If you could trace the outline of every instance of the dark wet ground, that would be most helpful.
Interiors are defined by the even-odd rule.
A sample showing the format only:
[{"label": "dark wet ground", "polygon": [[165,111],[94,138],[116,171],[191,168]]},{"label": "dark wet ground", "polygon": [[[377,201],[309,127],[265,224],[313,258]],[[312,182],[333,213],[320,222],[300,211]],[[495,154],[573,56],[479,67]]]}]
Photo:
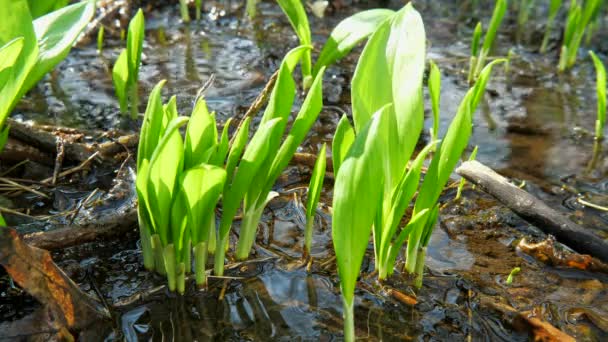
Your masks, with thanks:
[{"label": "dark wet ground", "polygon": [[[357,291],[356,307],[357,337],[373,340],[527,340],[527,335],[510,327],[497,313],[480,304],[480,296],[498,297],[519,311],[531,311],[581,341],[600,341],[608,338],[608,275],[547,266],[515,248],[522,237],[544,238],[542,232],[526,223],[488,196],[469,189],[460,203],[453,203],[455,192],[452,188],[444,193],[440,225],[432,237],[427,260],[428,267],[416,306],[409,307],[389,297],[371,277],[364,277]],[[254,259],[264,260],[231,270],[228,275],[239,278],[229,281],[212,279],[208,292],[189,291],[186,297],[175,297],[161,290],[133,303],[117,307],[114,331],[109,338],[173,340],[329,340],[340,339],[342,328],[339,286],[332,257],[330,222],[331,188],[327,186],[319,207],[313,249],[315,263],[311,274],[298,265],[303,240],[304,214],[301,204],[309,171],[304,167],[291,167],[277,188],[283,195],[269,205],[259,232]],[[525,189],[605,238],[608,234],[608,213],[583,206],[577,198],[608,207],[608,162],[605,143],[594,168],[587,167],[592,159],[595,112],[595,75],[590,61],[581,52],[581,61],[570,74],[556,75],[557,56],[554,50],[543,57],[536,53],[543,21],[532,21],[525,29],[530,38],[516,47],[514,17],[504,22],[494,55],[505,55],[512,46],[517,54],[509,76],[497,68],[488,87],[489,91],[474,118],[475,127],[469,146],[479,145],[478,160],[521,183]],[[177,19],[177,7],[163,8],[147,14],[147,32],[139,91],[144,97],[159,79],[167,79],[164,96],[177,94],[180,113],[188,114],[198,89],[214,73],[217,79],[207,93],[210,108],[218,112],[220,122],[244,112],[277,66],[285,52],[298,43],[279,8],[271,2],[259,4],[259,16],[252,24],[237,6],[222,9],[221,4],[207,3],[208,17],[202,22],[183,26]],[[74,50],[53,76],[46,78],[16,111],[16,117],[54,125],[87,128],[131,127],[118,113],[107,64],[115,59],[123,44],[110,39],[100,59],[93,43]],[[109,305],[123,302],[132,295],[164,284],[164,279],[144,271],[135,233],[120,241],[98,242],[53,254],[85,291],[101,294]],[[428,55],[442,70],[441,129],[445,131],[467,88],[466,79],[470,34],[477,20],[471,20],[471,11],[451,2],[420,1],[416,4],[424,19],[430,48]],[[301,151],[315,152],[323,142],[330,142],[338,118],[349,106],[348,84],[356,61],[356,53],[326,72],[325,108]],[[0,277],[0,321],[17,319],[32,311],[33,300],[8,286],[8,278]],[[336,22],[368,4],[342,10],[324,19],[312,19],[313,36],[318,48]],[[405,293],[410,291],[404,279],[397,274],[388,285]],[[515,266],[522,269],[510,286],[506,284],[506,276]],[[362,269],[370,273],[374,264],[366,259]],[[602,51],[603,34],[592,43]],[[488,20],[490,9],[483,9],[479,15]],[[88,192],[71,194],[77,199],[88,196]],[[46,205],[59,212],[57,201]],[[224,301],[217,301],[225,285]]]}]

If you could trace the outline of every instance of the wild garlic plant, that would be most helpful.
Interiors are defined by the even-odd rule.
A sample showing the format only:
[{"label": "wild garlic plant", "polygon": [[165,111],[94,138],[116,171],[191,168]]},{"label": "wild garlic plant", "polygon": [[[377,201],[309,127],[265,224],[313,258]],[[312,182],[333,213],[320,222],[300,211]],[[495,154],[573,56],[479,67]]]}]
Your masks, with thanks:
[{"label": "wild garlic plant", "polygon": [[481,71],[486,66],[486,61],[492,49],[498,30],[500,27],[507,9],[507,0],[497,0],[495,6],[488,28],[483,39],[483,44],[479,48],[482,32],[482,27],[479,22],[474,31],[472,43],[470,66],[468,77],[469,83],[473,83],[478,77]]},{"label": "wild garlic plant", "polygon": [[596,140],[601,141],[604,137],[604,130],[606,119],[606,70],[604,65],[600,59],[593,51],[589,51],[589,54],[593,61],[596,72],[596,85],[597,107],[597,117],[595,125],[595,134]]},{"label": "wild garlic plant", "polygon": [[320,197],[324,182],[326,167],[326,144],[323,144],[319,152],[314,166],[309,184],[306,211],[306,217],[305,238],[303,258],[311,257],[312,236],[313,236],[314,221],[316,210]]},{"label": "wild garlic plant", "polygon": [[545,53],[547,49],[551,32],[553,28],[555,20],[560,9],[562,5],[562,0],[550,0],[548,15],[544,36],[542,41],[540,49],[540,53]]},{"label": "wild garlic plant", "polygon": [[[466,95],[443,140],[438,146],[421,186],[419,187],[422,165],[427,155],[438,142],[432,140],[408,166],[423,128],[423,76],[425,65],[425,31],[421,17],[412,5],[408,4],[380,25],[371,37],[359,58],[351,88],[354,128],[344,116],[338,125],[332,146],[335,179],[333,205],[332,232],[344,305],[345,339],[352,342],[355,338],[353,312],[355,284],[371,233],[373,237],[376,270],[380,279],[385,279],[393,273],[395,261],[407,238],[408,242],[407,266],[412,274],[422,274],[426,247],[439,212],[438,199],[469,139],[472,123],[472,114],[482,96],[492,68],[499,60],[492,62],[482,70],[477,83]],[[400,229],[400,223],[417,190],[418,192],[413,213],[405,227]],[[439,93],[440,82],[429,82],[433,93]]]},{"label": "wild garlic plant", "polygon": [[121,112],[126,114],[130,106],[131,119],[136,120],[139,114],[138,108],[139,104],[138,82],[142,51],[145,32],[145,22],[143,12],[140,8],[131,20],[129,24],[127,38],[127,47],[120,54],[112,70],[112,76],[116,94],[119,100],[120,108]]},{"label": "wild garlic plant", "polygon": [[[205,268],[210,237],[215,228],[215,208],[224,187],[226,173],[223,166],[228,150],[228,122],[219,138],[214,114],[209,112],[204,99],[198,98],[190,118],[178,116],[175,96],[163,105],[160,96],[165,81],[161,81],[151,92],[140,135],[140,141],[138,149],[136,186],[139,200],[138,210],[141,242],[145,268],[167,275],[170,290],[183,293],[185,289],[185,274],[191,270],[191,246],[194,246],[194,269],[197,286],[206,286]],[[182,138],[179,128],[187,123],[185,138]]]},{"label": "wild garlic plant", "polygon": [[[267,204],[276,194],[271,191],[274,184],[289,162],[317,118],[322,108],[322,79],[324,71],[323,68],[315,78],[287,135],[287,123],[295,97],[295,83],[292,74],[296,66],[311,47],[301,46],[290,51],[284,59],[280,67],[276,83],[272,91],[258,129],[247,147],[231,181],[227,182],[223,197],[223,211],[219,231],[218,246],[225,244],[235,215],[242,202],[243,218],[240,225],[239,238],[236,248],[236,259],[241,260],[247,259],[253,244],[262,213]],[[224,251],[218,247],[215,254],[215,273],[219,275],[223,274]]]},{"label": "wild garlic plant", "polygon": [[[307,51],[303,57],[301,69],[302,69],[303,85],[305,89],[309,88],[313,80],[317,75],[321,69],[330,65],[347,55],[357,44],[371,35],[382,21],[394,13],[392,10],[384,9],[373,9],[354,14],[354,15],[343,20],[335,27],[321,51],[316,63],[312,66],[312,50]],[[301,45],[312,45],[311,31],[307,15],[301,0],[276,0],[285,14],[299,39]]]},{"label": "wild garlic plant", "polygon": [[577,0],[571,0],[567,18],[564,30],[562,46],[561,46],[559,63],[558,67],[560,72],[570,69],[575,63],[577,58],[579,48],[585,33],[589,26],[593,18],[599,10],[602,0],[587,0],[582,4]]}]

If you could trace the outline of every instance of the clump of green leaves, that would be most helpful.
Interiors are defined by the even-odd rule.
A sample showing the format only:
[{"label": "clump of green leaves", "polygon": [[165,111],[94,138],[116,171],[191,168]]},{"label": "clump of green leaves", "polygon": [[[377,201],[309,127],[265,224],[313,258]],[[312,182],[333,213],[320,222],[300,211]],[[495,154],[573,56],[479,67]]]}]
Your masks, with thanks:
[{"label": "clump of green leaves", "polygon": [[[228,188],[224,190],[223,204],[224,208],[219,232],[220,244],[225,242],[235,214],[242,201],[243,219],[241,223],[238,243],[236,249],[236,259],[243,260],[247,258],[252,247],[259,222],[265,206],[275,195],[271,190],[275,182],[287,165],[317,118],[322,108],[322,77],[325,70],[321,70],[315,79],[287,135],[283,138],[295,96],[295,82],[292,76],[293,71],[310,47],[302,46],[290,51],[284,59],[279,70],[277,81],[270,96],[268,105],[265,110],[259,127],[246,150],[231,183],[226,182]],[[216,250],[216,273],[221,275],[220,262],[223,267],[223,253]]]},{"label": "clump of green leaves", "polygon": [[[163,105],[160,98],[160,93],[164,82],[160,82],[151,92],[140,135],[137,163],[137,176],[136,185],[139,203],[138,209],[141,241],[145,268],[167,275],[170,290],[184,293],[185,274],[190,270],[191,245],[194,247],[194,271],[197,285],[202,286],[206,284],[205,268],[209,243],[212,233],[215,229],[215,208],[224,187],[226,176],[223,164],[228,148],[227,128],[225,128],[219,141],[214,113],[209,113],[204,99],[198,99],[190,118],[177,116],[176,98],[172,97],[169,102]],[[184,139],[181,135],[178,128],[188,123]]]},{"label": "clump of green leaves", "polygon": [[308,195],[306,209],[306,220],[304,252],[305,257],[311,255],[311,250],[313,230],[315,213],[319,200],[324,181],[326,168],[326,144],[323,145],[317,157],[313,170],[308,189]]},{"label": "clump of green leaves", "polygon": [[541,54],[546,52],[550,36],[556,17],[562,5],[562,0],[552,0],[550,1],[548,17],[547,21],[544,35],[540,49]]},{"label": "clump of green leaves", "polygon": [[497,0],[495,6],[493,14],[489,24],[488,29],[483,38],[483,44],[480,49],[479,45],[481,40],[482,30],[481,23],[478,23],[474,31],[471,50],[471,59],[468,80],[470,84],[475,81],[486,64],[486,60],[490,53],[498,30],[501,24],[507,9],[507,0]]},{"label": "clump of green leaves", "polygon": [[138,105],[139,107],[138,81],[142,50],[145,33],[145,25],[143,12],[140,8],[131,20],[129,24],[127,38],[127,47],[120,54],[113,68],[112,75],[116,94],[119,100],[121,113],[127,113],[130,103],[130,108],[131,118],[135,120],[139,114]]},{"label": "clump of green leaves", "polygon": [[[468,141],[471,131],[473,112],[482,96],[492,68],[498,61],[492,62],[481,71],[478,82],[466,95],[442,142],[438,147],[422,184],[419,189],[422,163],[438,141],[431,142],[408,164],[423,128],[423,77],[425,65],[425,31],[421,16],[409,3],[378,27],[365,47],[357,65],[351,88],[354,128],[344,116],[338,125],[332,146],[334,170],[336,177],[334,189],[332,231],[344,304],[345,338],[348,342],[354,340],[353,302],[355,285],[371,232],[373,237],[376,269],[381,280],[393,274],[395,261],[404,243],[408,240],[407,264],[410,273],[422,274],[426,248],[439,213],[438,199]],[[400,229],[400,221],[418,189],[413,213],[405,227]],[[439,94],[440,82],[436,80],[428,82],[431,94]]]},{"label": "clump of green leaves", "polygon": [[[395,12],[385,9],[373,9],[354,14],[354,15],[345,19],[337,25],[331,33],[319,56],[319,57],[313,68],[312,61],[311,50],[307,51],[302,60],[302,71],[304,88],[307,89],[320,70],[324,67],[328,66],[348,54],[358,43],[372,34],[380,23]],[[309,23],[302,1],[298,0],[276,0],[288,18],[299,39],[301,45],[311,45],[312,41]]]},{"label": "clump of green leaves", "polygon": [[606,120],[606,71],[604,65],[597,55],[593,51],[589,51],[589,55],[590,55],[593,61],[595,67],[596,73],[596,81],[597,103],[597,117],[595,127],[595,136],[598,141],[603,139],[604,136],[603,133]]},{"label": "clump of green leaves", "polygon": [[579,48],[585,33],[591,21],[600,9],[601,0],[586,0],[582,6],[577,0],[571,0],[565,27],[564,30],[564,36],[560,52],[559,71],[562,72],[570,68],[575,64]]}]

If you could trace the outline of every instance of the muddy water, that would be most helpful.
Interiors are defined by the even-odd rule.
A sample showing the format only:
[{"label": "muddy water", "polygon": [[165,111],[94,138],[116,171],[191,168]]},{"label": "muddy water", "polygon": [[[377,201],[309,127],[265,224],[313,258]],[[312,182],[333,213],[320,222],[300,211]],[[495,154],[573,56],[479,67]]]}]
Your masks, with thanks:
[{"label": "muddy water", "polygon": [[[208,291],[197,292],[192,288],[184,298],[151,289],[163,284],[164,279],[143,271],[135,233],[119,243],[94,243],[55,255],[85,290],[102,295],[109,304],[117,304],[114,331],[108,338],[175,340],[209,339],[224,340],[329,340],[340,339],[342,326],[339,286],[332,257],[330,221],[331,187],[327,185],[317,217],[313,248],[315,263],[310,274],[299,264],[304,226],[302,202],[309,171],[303,167],[291,167],[276,188],[282,195],[268,206],[259,232],[253,261],[227,273],[233,280],[212,279]],[[521,237],[543,238],[543,234],[485,195],[468,188],[461,203],[453,203],[454,189],[449,189],[441,200],[446,203],[429,248],[427,273],[415,307],[407,306],[393,299],[370,277],[364,276],[357,291],[356,308],[357,336],[371,340],[526,340],[528,336],[505,323],[500,314],[480,304],[482,296],[496,297],[520,311],[531,311],[580,340],[602,340],[607,338],[608,280],[605,275],[549,267],[518,251],[515,246]],[[478,160],[523,184],[524,188],[599,234],[608,235],[608,213],[583,206],[578,198],[604,206],[608,205],[608,164],[605,145],[591,168],[593,141],[591,134],[595,118],[594,74],[592,64],[585,59],[569,74],[558,76],[555,72],[557,61],[555,50],[545,56],[537,55],[539,21],[532,21],[525,29],[531,38],[516,47],[513,20],[507,18],[494,54],[503,56],[513,46],[516,53],[509,76],[497,67],[487,94],[474,119],[475,126],[470,146],[479,145]],[[213,73],[217,78],[206,94],[210,107],[218,113],[219,121],[242,114],[264,85],[286,51],[298,43],[281,12],[271,2],[259,5],[259,17],[252,23],[242,17],[242,7],[208,3],[209,16],[201,23],[184,26],[178,22],[176,8],[160,8],[147,15],[147,36],[139,90],[143,98],[159,79],[168,79],[165,94],[177,94],[180,113],[188,114],[198,90]],[[53,124],[88,128],[133,127],[118,114],[107,65],[119,54],[121,42],[109,40],[100,58],[91,44],[75,50],[56,72],[31,93],[17,111],[17,117]],[[467,88],[466,79],[469,38],[475,23],[470,14],[489,19],[490,8],[475,12],[450,2],[421,1],[416,4],[425,19],[430,57],[442,68],[441,129],[444,133]],[[340,114],[349,110],[348,87],[358,52],[327,71],[325,86],[325,108],[301,150],[315,153],[322,142],[329,142]],[[0,300],[4,319],[13,320],[28,312],[14,308],[31,306],[29,297],[2,290]],[[373,4],[344,9],[325,19],[311,19],[315,42],[322,42],[339,19]],[[387,286],[410,294],[405,278],[398,273]],[[511,285],[506,285],[506,276],[515,266],[523,269]],[[151,291],[142,299],[125,304],[126,300],[143,291]],[[369,273],[373,268],[373,260],[365,258],[363,270]]]}]

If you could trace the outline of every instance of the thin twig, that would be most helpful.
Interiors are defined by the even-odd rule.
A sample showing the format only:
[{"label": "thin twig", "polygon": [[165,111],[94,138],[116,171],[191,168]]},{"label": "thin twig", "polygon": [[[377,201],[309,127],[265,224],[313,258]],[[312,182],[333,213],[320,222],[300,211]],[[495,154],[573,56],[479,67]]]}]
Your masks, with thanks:
[{"label": "thin twig", "polygon": [[[66,176],[80,171],[84,169],[93,159],[99,155],[98,151],[93,154],[87,159],[77,166],[59,173],[58,178],[61,178]],[[41,183],[46,184],[50,183],[52,181],[52,177],[43,180]]]},{"label": "thin twig", "polygon": [[56,182],[61,169],[63,164],[63,160],[65,155],[65,145],[64,141],[61,137],[57,137],[57,152],[51,184],[56,186]]},{"label": "thin twig", "polygon": [[33,193],[44,198],[49,198],[49,196],[32,188],[18,183],[6,178],[0,178],[0,181],[2,181],[18,188],[21,190]]}]

